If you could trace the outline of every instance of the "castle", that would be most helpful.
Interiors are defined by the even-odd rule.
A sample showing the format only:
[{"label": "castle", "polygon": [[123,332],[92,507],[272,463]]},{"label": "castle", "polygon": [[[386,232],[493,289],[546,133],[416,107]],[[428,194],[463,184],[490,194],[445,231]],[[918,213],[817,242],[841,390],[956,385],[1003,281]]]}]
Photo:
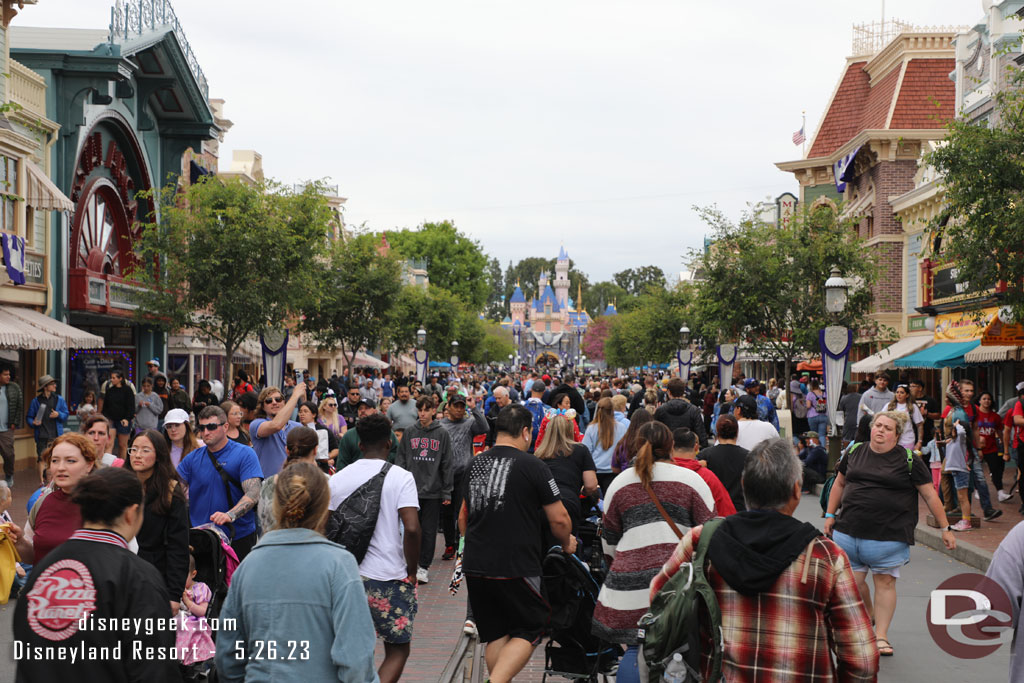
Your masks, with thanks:
[{"label": "castle", "polygon": [[[561,365],[574,366],[579,362],[582,338],[591,319],[582,304],[579,286],[575,303],[569,296],[569,258],[563,246],[557,257],[553,281],[545,271],[540,274],[537,291],[541,293],[538,298],[527,301],[518,282],[509,301],[510,313],[502,322],[502,326],[512,331],[520,362],[530,365]],[[605,314],[615,314],[614,306],[610,304]]]}]

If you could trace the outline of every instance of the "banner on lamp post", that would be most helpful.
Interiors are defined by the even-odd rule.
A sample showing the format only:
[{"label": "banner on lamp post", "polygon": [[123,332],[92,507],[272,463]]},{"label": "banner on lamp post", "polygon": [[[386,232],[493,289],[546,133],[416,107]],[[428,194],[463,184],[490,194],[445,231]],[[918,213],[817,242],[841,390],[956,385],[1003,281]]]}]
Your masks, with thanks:
[{"label": "banner on lamp post", "polygon": [[287,328],[267,331],[259,336],[262,349],[262,361],[268,386],[274,386],[283,387],[286,367],[287,345],[289,336]]},{"label": "banner on lamp post", "polygon": [[724,389],[732,384],[733,369],[738,353],[738,346],[735,344],[722,344],[717,347],[717,354],[719,369],[720,388]]},{"label": "banner on lamp post", "polygon": [[681,349],[677,351],[677,359],[678,363],[679,377],[685,381],[687,381],[690,373],[690,368],[692,364],[693,354],[692,350],[686,349]]},{"label": "banner on lamp post", "polygon": [[822,357],[822,370],[826,394],[827,412],[830,423],[833,427],[833,434],[838,434],[838,425],[837,420],[839,400],[845,378],[849,352],[852,346],[853,333],[849,328],[841,326],[829,326],[819,331],[819,345]]},{"label": "banner on lamp post", "polygon": [[413,351],[413,358],[416,364],[415,374],[418,380],[425,386],[428,382],[428,362],[429,356],[426,350],[418,349]]}]

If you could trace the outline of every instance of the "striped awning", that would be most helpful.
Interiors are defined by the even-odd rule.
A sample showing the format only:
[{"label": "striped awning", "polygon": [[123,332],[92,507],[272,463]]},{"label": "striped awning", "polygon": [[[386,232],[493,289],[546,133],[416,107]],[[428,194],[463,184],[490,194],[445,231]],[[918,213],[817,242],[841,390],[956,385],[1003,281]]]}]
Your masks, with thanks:
[{"label": "striped awning", "polygon": [[[52,318],[33,309],[14,306],[0,306],[0,311],[24,323],[37,334],[44,334],[48,337],[54,337],[59,341],[56,347],[48,346],[20,347],[23,348],[56,349],[97,349],[104,348],[105,344],[103,337],[89,333]],[[46,340],[38,343],[52,343]]]},{"label": "striped awning", "polygon": [[965,362],[970,364],[979,363],[988,363],[1010,361],[1017,361],[1020,357],[1021,347],[1017,346],[980,346],[965,354],[964,358]]},{"label": "striped awning", "polygon": [[56,336],[49,334],[21,319],[8,313],[6,307],[0,307],[0,348],[32,350],[60,350],[65,348],[63,340]]},{"label": "striped awning", "polygon": [[74,211],[74,205],[36,164],[26,158],[25,162],[27,186],[26,201],[27,205],[37,209],[49,210]]}]

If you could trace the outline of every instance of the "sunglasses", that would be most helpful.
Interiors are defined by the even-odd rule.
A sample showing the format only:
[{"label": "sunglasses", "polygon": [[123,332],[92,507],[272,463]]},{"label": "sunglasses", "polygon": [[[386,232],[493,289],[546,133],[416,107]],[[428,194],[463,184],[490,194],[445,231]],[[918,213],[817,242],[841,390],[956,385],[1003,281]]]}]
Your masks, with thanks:
[{"label": "sunglasses", "polygon": [[280,396],[272,397],[264,400],[264,405],[268,405],[272,403],[284,403],[284,398]]},{"label": "sunglasses", "polygon": [[325,403],[324,405],[327,407],[337,407],[337,405],[339,404],[331,402],[333,403]]},{"label": "sunglasses", "polygon": [[220,427],[225,425],[227,423],[209,423],[207,424],[199,424],[198,428],[200,432],[201,431],[213,431]]}]

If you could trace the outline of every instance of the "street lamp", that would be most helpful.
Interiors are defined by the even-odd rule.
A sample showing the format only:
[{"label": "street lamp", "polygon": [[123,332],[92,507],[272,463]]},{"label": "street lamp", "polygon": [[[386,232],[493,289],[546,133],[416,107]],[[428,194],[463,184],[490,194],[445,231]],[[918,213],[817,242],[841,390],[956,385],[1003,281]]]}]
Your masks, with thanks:
[{"label": "street lamp", "polygon": [[427,383],[428,365],[428,354],[425,348],[427,333],[422,327],[417,330],[416,337],[417,344],[419,348],[414,351],[414,360],[416,364],[416,373],[417,377],[424,385]]},{"label": "street lamp", "polygon": [[452,367],[454,373],[459,363],[458,348],[459,344],[458,341],[452,341],[451,345],[452,353],[450,360]]},{"label": "street lamp", "polygon": [[692,363],[693,352],[690,347],[691,333],[687,325],[683,324],[679,330],[679,346],[677,350],[677,357],[679,376],[684,382],[688,382],[689,378],[689,369]]},{"label": "street lamp", "polygon": [[[822,357],[822,370],[826,394],[827,411],[832,435],[829,441],[829,469],[833,470],[840,455],[842,439],[839,431],[843,424],[844,414],[838,410],[838,404],[846,374],[849,352],[852,345],[852,331],[844,325],[831,325],[819,330],[819,345]],[[827,312],[837,317],[844,312],[848,299],[848,285],[837,266],[834,266],[825,284],[825,304]]]},{"label": "street lamp", "polygon": [[512,365],[514,357],[513,353],[508,355],[509,365],[509,372],[511,373],[512,369]]}]

